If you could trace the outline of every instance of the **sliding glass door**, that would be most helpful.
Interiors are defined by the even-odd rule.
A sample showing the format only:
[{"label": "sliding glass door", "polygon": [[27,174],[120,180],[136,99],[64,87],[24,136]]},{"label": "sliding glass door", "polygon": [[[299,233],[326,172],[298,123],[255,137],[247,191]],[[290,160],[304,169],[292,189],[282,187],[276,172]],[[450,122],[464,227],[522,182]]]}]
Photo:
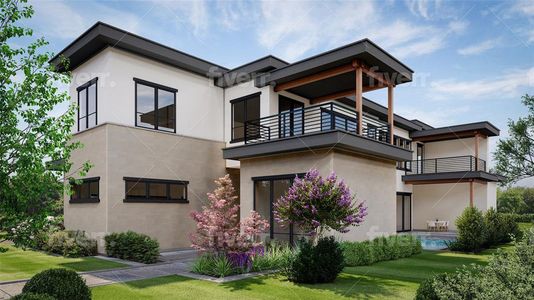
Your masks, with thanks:
[{"label": "sliding glass door", "polygon": [[397,193],[396,204],[396,215],[397,223],[396,221],[397,232],[407,231],[411,231],[411,193]]}]

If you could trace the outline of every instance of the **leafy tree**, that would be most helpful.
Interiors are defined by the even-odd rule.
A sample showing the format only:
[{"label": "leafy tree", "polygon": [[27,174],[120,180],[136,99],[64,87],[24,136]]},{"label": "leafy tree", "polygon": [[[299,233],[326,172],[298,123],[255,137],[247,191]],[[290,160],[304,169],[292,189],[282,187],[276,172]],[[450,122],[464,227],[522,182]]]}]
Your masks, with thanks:
[{"label": "leafy tree", "polygon": [[523,103],[528,109],[530,115],[520,118],[516,121],[510,120],[508,123],[510,137],[500,140],[497,145],[497,149],[493,156],[496,162],[495,169],[497,173],[505,177],[504,184],[517,182],[518,180],[534,176],[534,97],[527,94],[521,98]]},{"label": "leafy tree", "polygon": [[334,172],[328,176],[326,180],[321,177],[316,169],[309,171],[302,179],[296,178],[287,193],[274,203],[274,212],[275,220],[284,226],[294,224],[307,232],[315,239],[322,236],[325,230],[332,230],[340,232],[348,232],[349,227],[361,224],[367,214],[367,210],[362,201],[358,204],[354,201],[354,197],[349,188],[345,185],[343,181],[337,182],[337,177]]},{"label": "leafy tree", "polygon": [[497,195],[497,210],[501,213],[522,213],[528,208],[524,201],[524,192],[521,188],[513,187],[514,188],[509,188],[503,191],[498,188]]},{"label": "leafy tree", "polygon": [[[54,116],[50,113],[59,104],[66,102],[69,98],[67,92],[61,92],[58,86],[69,82],[70,74],[54,72],[54,68],[47,63],[53,55],[41,49],[48,44],[43,38],[32,39],[33,31],[20,25],[34,14],[33,7],[27,5],[26,0],[0,0],[0,213],[4,228],[23,220],[31,220],[35,227],[42,223],[51,204],[47,199],[56,198],[63,194],[62,176],[71,169],[68,161],[72,150],[80,145],[76,143],[69,143],[71,127],[74,123],[74,108],[72,104],[64,115]],[[52,171],[49,161],[61,161]],[[89,164],[85,164],[83,169],[87,170]]]},{"label": "leafy tree", "polygon": [[202,211],[190,213],[192,217],[197,223],[196,232],[191,235],[192,246],[199,250],[218,255],[227,255],[232,252],[248,252],[261,244],[256,241],[257,236],[268,229],[269,224],[266,220],[262,219],[258,213],[254,211],[240,223],[238,214],[239,212],[239,205],[237,202],[237,197],[229,175],[227,175],[215,181],[217,187],[214,192],[207,195],[209,201],[207,206],[202,207]]},{"label": "leafy tree", "polygon": [[526,206],[525,212],[528,213],[534,213],[534,188],[525,187],[524,189],[523,187],[523,200]]}]

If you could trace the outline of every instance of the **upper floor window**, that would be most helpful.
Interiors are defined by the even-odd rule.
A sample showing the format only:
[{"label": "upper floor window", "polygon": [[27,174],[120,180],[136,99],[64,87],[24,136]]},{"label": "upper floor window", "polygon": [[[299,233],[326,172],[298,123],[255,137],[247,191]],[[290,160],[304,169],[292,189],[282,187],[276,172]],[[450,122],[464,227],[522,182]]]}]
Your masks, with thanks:
[{"label": "upper floor window", "polygon": [[231,128],[232,128],[231,135],[231,141],[236,142],[243,141],[245,136],[245,122],[253,120],[256,120],[260,118],[260,93],[256,93],[251,95],[246,96],[230,101],[232,109]]},{"label": "upper floor window", "polygon": [[95,78],[77,88],[78,98],[78,131],[80,131],[93,127],[97,125],[97,79],[99,78]]},{"label": "upper floor window", "polygon": [[177,90],[172,88],[153,83],[140,79],[134,78],[135,84],[136,109],[135,110],[136,126],[146,128],[170,132],[176,132],[176,94]]},{"label": "upper floor window", "polygon": [[174,180],[151,179],[141,178],[124,177],[125,183],[125,197],[124,202],[170,203],[188,203],[187,190],[188,181]]},{"label": "upper floor window", "polygon": [[89,178],[81,179],[81,183],[77,184],[73,182],[73,192],[70,198],[70,203],[95,203],[100,201],[99,196],[99,183],[100,177]]}]

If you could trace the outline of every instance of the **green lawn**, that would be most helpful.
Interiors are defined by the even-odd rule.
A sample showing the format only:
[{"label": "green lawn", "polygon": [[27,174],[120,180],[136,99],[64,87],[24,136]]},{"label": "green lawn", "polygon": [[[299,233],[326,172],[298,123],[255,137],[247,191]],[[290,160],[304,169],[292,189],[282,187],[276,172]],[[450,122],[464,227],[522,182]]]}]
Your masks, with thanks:
[{"label": "green lawn", "polygon": [[39,252],[29,250],[25,251],[6,244],[2,242],[1,247],[6,247],[10,250],[4,253],[0,253],[0,281],[3,281],[30,278],[38,272],[51,268],[65,268],[77,271],[87,271],[125,267],[126,265],[114,262],[91,257],[79,258],[66,258],[59,256],[54,256]]},{"label": "green lawn", "polygon": [[420,281],[436,273],[453,271],[461,265],[473,263],[485,263],[492,250],[480,255],[459,254],[447,252],[426,252],[409,258],[392,261],[377,263],[371,266],[346,268],[334,283],[330,284],[308,285],[300,285],[291,283],[276,275],[259,277],[223,284],[219,284],[196,280],[178,276],[170,276],[93,288],[93,299],[232,299],[307,299],[413,299]]},{"label": "green lawn", "polygon": [[531,228],[534,228],[534,223],[517,223],[519,224],[519,228],[523,231],[525,232],[529,230],[531,230]]}]

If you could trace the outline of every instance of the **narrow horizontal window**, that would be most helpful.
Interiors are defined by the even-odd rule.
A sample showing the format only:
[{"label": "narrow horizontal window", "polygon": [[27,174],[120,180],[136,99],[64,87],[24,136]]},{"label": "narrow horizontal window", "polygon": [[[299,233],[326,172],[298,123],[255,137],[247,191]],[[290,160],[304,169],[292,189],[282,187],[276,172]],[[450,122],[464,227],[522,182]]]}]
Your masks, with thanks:
[{"label": "narrow horizontal window", "polygon": [[188,181],[139,178],[124,177],[125,185],[125,195],[124,202],[162,203],[188,203],[187,190]]},{"label": "narrow horizontal window", "polygon": [[70,199],[70,203],[96,203],[100,202],[99,193],[99,181],[100,177],[89,178],[81,179],[81,183],[71,182],[72,190]]}]

